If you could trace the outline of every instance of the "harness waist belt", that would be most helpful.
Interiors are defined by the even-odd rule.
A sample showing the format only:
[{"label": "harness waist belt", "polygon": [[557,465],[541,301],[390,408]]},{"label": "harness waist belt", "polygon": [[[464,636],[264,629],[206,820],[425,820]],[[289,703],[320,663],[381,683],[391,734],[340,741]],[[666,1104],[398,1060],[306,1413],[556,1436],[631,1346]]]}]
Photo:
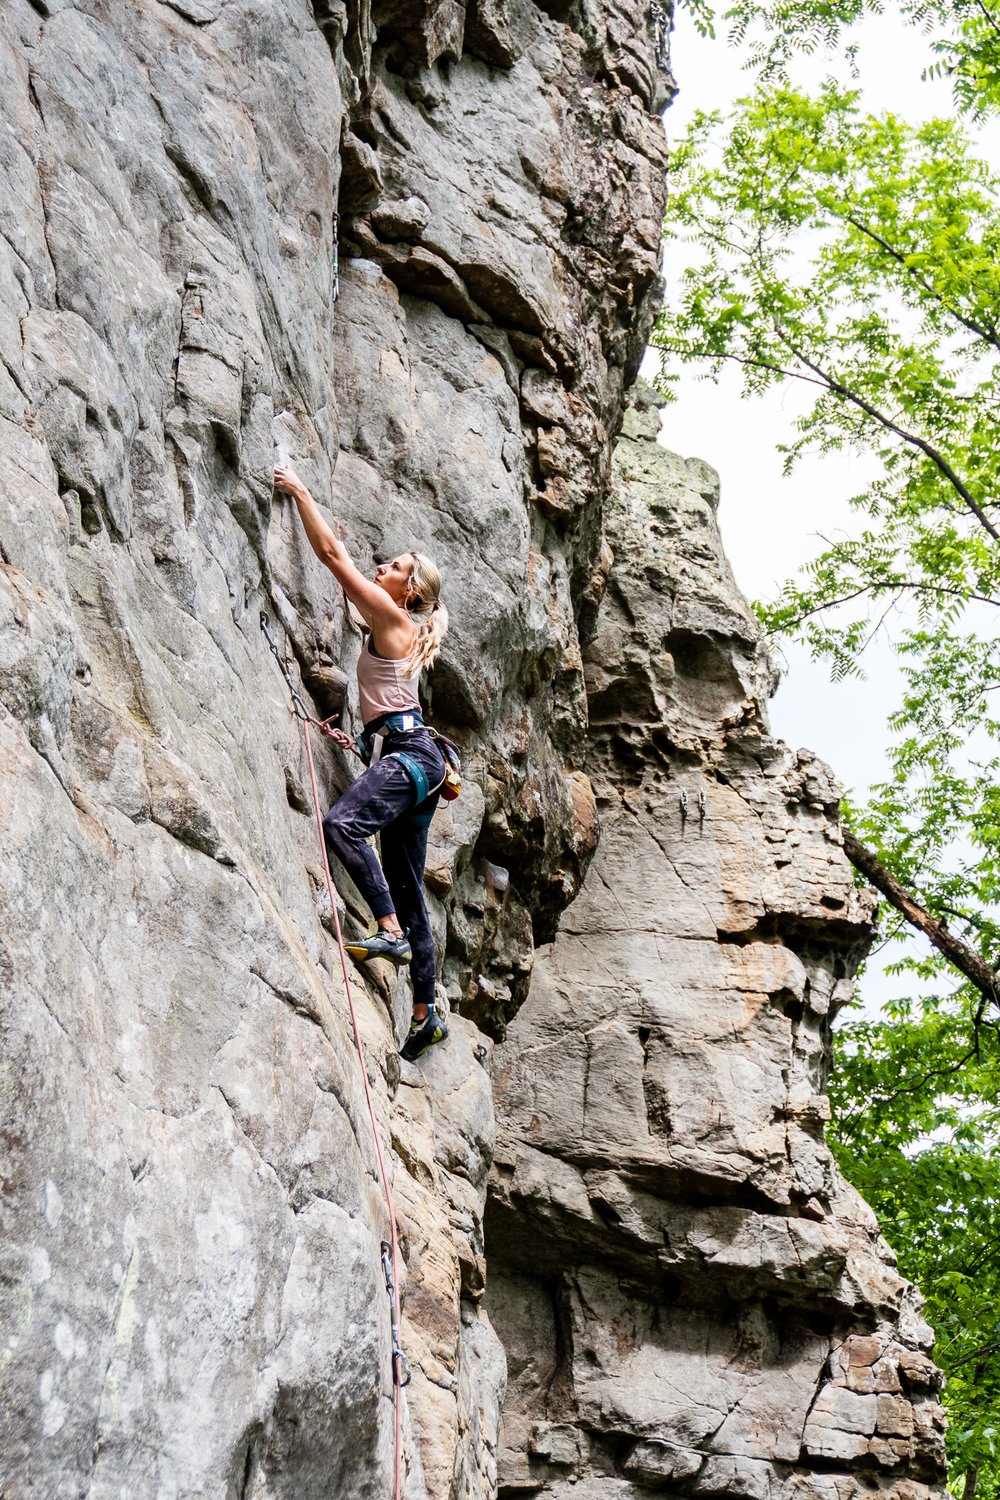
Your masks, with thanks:
[{"label": "harness waist belt", "polygon": [[414,709],[403,712],[395,712],[383,714],[365,726],[364,733],[367,736],[388,732],[410,731],[415,728],[425,727],[422,713],[420,709]]},{"label": "harness waist belt", "polygon": [[366,764],[376,764],[381,758],[384,740],[387,734],[407,733],[426,728],[422,714],[418,709],[401,713],[386,713],[369,724],[355,742]]}]

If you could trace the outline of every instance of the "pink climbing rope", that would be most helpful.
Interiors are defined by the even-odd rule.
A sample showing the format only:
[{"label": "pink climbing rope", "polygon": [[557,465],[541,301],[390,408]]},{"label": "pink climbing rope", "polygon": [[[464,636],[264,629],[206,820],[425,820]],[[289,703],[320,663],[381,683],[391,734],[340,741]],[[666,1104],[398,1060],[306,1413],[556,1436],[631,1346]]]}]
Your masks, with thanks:
[{"label": "pink climbing rope", "polygon": [[301,722],[304,734],[316,822],[328,895],[341,964],[345,995],[347,1000],[381,1180],[389,1218],[390,1244],[382,1244],[382,1261],[391,1311],[392,1370],[394,1411],[394,1500],[402,1500],[402,1419],[400,1391],[409,1381],[409,1368],[399,1341],[399,1262],[397,1223],[390,1183],[383,1152],[352,991],[349,971],[328,857],[309,726],[316,726],[321,734],[330,735],[338,713],[321,722],[310,714],[291,677],[271,632],[267,613],[262,611],[259,617],[260,628],[282,675],[291,698],[293,715]]},{"label": "pink climbing rope", "polygon": [[341,963],[343,979],[381,1180],[389,1218],[392,1275],[389,1289],[392,1323],[392,1368],[395,1434],[394,1441],[394,1500],[402,1500],[402,1418],[400,1392],[405,1383],[406,1362],[398,1340],[399,1318],[399,1262],[397,1224],[391,1188],[383,1151],[352,990],[349,971],[328,857],[310,733],[310,720],[302,719],[317,828],[327,888]]}]

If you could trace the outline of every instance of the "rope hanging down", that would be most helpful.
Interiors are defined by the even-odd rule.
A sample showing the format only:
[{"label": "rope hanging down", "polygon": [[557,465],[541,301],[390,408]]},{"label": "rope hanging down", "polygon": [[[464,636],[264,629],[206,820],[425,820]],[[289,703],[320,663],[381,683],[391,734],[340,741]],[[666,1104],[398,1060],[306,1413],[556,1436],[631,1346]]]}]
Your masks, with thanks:
[{"label": "rope hanging down", "polygon": [[311,741],[310,724],[324,734],[329,734],[339,713],[322,722],[309,713],[286,668],[270,630],[267,614],[261,611],[260,627],[280,669],[292,701],[292,712],[302,726],[306,750],[316,822],[328,895],[341,963],[344,991],[346,996],[389,1223],[390,1241],[381,1243],[380,1252],[390,1306],[394,1416],[394,1500],[402,1500],[402,1417],[400,1391],[410,1382],[410,1367],[399,1340],[399,1253],[396,1215],[367,1069],[329,863]]}]

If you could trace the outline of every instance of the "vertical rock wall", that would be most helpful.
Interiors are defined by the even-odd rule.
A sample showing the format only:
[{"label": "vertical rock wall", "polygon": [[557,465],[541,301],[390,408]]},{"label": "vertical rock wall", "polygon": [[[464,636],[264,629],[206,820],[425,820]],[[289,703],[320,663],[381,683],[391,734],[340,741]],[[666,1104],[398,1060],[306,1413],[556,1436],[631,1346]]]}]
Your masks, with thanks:
[{"label": "vertical rock wall", "polygon": [[[578,622],[592,607],[610,443],[655,303],[663,166],[654,17],[630,6],[543,10],[512,0],[351,3],[299,0],[10,0],[0,16],[0,453],[0,796],[0,967],[5,1150],[0,1325],[4,1355],[0,1491],[9,1496],[384,1496],[392,1458],[388,1311],[378,1252],[387,1225],[323,900],[300,735],[257,621],[266,610],[288,669],[322,716],[341,701],[361,638],[270,483],[274,424],[363,565],[415,545],[441,562],[454,628],[432,686],[434,716],[469,746],[466,795],[437,821],[428,881],[445,958],[442,1002],[463,1007],[443,1054],[401,1071],[395,1049],[409,997],[378,971],[354,982],[381,1128],[392,1155],[407,1271],[404,1340],[414,1368],[405,1421],[408,1496],[492,1496],[504,1359],[483,1310],[482,1206],[493,1135],[487,1041],[524,998],[536,937],[550,937],[596,843],[593,798],[581,767],[586,710]],[[321,795],[331,801],[353,770],[324,750]],[[345,884],[347,927],[367,917]],[[494,898],[498,865],[510,872],[504,905]]]},{"label": "vertical rock wall", "polygon": [[[543,7],[522,0],[9,0],[0,16],[0,1076],[3,1081],[0,1494],[19,1498],[383,1496],[391,1491],[392,1411],[388,1315],[378,1245],[387,1230],[328,920],[301,738],[258,625],[263,610],[288,670],[322,717],[345,700],[361,636],[271,485],[272,439],[276,430],[362,564],[413,545],[437,556],[454,627],[429,687],[433,713],[468,748],[462,799],[436,818],[427,885],[443,955],[441,1004],[452,1008],[452,1040],[416,1067],[399,1064],[406,984],[373,970],[353,981],[383,1143],[389,1146],[406,1266],[404,1344],[414,1366],[404,1416],[408,1500],[479,1500],[497,1494],[498,1426],[508,1363],[485,1307],[483,1215],[497,1121],[490,1082],[491,1038],[502,1036],[527,994],[537,944],[550,945],[598,840],[595,779],[613,853],[626,798],[649,795],[647,731],[611,732],[644,692],[637,724],[654,724],[695,790],[701,749],[676,757],[674,700],[723,746],[712,775],[754,750],[721,726],[756,667],[749,636],[732,666],[742,607],[712,585],[698,597],[699,620],[630,635],[618,604],[598,615],[609,560],[602,533],[612,446],[656,300],[663,181],[661,13],[627,3]],[[767,1047],[748,1045],[741,1079],[754,1104],[728,1101],[713,1135],[699,1115],[701,1090],[735,1065],[707,1034],[685,1038],[685,1099],[666,1019],[622,1013],[585,1089],[592,1100],[621,1098],[602,1123],[622,1144],[647,1131],[646,1095],[656,1142],[604,1161],[609,1209],[617,1192],[685,1205],[699,1235],[697,1200],[725,1187],[738,1208],[827,1263],[825,1228],[845,1213],[844,1242],[857,1240],[855,1201],[833,1194],[813,1086],[822,1040],[812,1019],[839,946],[846,954],[861,936],[842,866],[810,856],[807,905],[801,872],[769,875],[753,838],[717,869],[713,910],[671,937],[700,943],[701,980],[724,1032],[726,992],[759,994]],[[524,1230],[539,1221],[517,1154],[584,1116],[572,1094],[524,1122],[522,1040],[552,979],[552,957],[599,919],[589,885],[559,943],[544,949],[538,984],[501,1067],[495,1301],[514,1373],[503,1484],[538,1490],[561,1474],[604,1484],[605,1449],[662,1488],[636,1419],[572,1394],[561,1309],[557,1387],[567,1404],[538,1416],[519,1331],[548,1317],[548,1280],[524,1282],[524,1303],[508,1293],[524,1271]],[[821,1364],[821,1328],[845,1325],[828,1272],[766,1274],[795,1282],[794,1368]],[[820,849],[831,796],[824,771],[781,770],[783,838]],[[659,1302],[632,1298],[636,1333],[622,1345],[615,1296],[599,1268],[587,1318],[636,1360]],[[855,1345],[833,1401],[891,1395],[870,1344]],[[768,927],[760,880],[816,949],[805,980]],[[907,1346],[921,1338],[909,1324],[897,1336],[892,1272],[876,1317],[870,1292],[856,1320],[859,1333]],[[661,1404],[640,1429],[649,1452],[705,1441]],[[564,1053],[575,1058],[590,1021],[552,1000]],[[766,1333],[737,1335],[748,1370],[771,1371]],[[324,748],[319,754],[323,801],[354,773]],[[733,829],[751,827],[755,780],[729,792]],[[773,1005],[769,963],[786,964],[799,999]],[[344,881],[344,923],[359,931],[367,919]],[[640,1282],[650,1273],[646,1244],[622,1251]],[[748,1304],[768,1295],[753,1261],[742,1282]],[[654,838],[640,892],[662,880]],[[677,1284],[689,1285],[697,1259],[678,1250]],[[544,1220],[555,1246],[572,1225],[558,1214]],[[706,534],[704,568],[718,571],[717,538]],[[721,1320],[718,1348],[744,1324]]]},{"label": "vertical rock wall", "polygon": [[538,954],[528,999],[494,1057],[498,1137],[487,1226],[490,1310],[510,1363],[498,1493],[604,1500],[658,1493],[766,1500],[937,1496],[942,1463],[941,1415],[927,1329],[868,1208],[839,1177],[823,1140],[830,1021],[850,994],[850,976],[870,937],[871,899],[855,890],[837,827],[838,794],[825,765],[772,739],[762,711],[771,671],[720,548],[714,471],[659,448],[657,406],[640,393],[618,446],[606,525],[615,560],[586,665],[591,711],[588,764],[601,816],[601,846],[553,944]]}]

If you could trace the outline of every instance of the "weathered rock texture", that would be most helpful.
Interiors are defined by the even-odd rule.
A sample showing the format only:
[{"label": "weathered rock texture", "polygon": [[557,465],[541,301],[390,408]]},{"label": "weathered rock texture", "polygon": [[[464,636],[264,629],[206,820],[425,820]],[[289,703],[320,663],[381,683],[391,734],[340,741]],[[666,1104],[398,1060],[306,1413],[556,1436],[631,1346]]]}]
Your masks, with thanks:
[{"label": "weathered rock texture", "polygon": [[[551,15],[515,0],[343,5],[297,0],[12,0],[3,6],[0,162],[0,774],[4,803],[0,917],[5,1132],[0,1493],[54,1496],[385,1496],[391,1464],[388,1319],[378,1249],[386,1224],[335,963],[316,903],[321,879],[299,733],[257,620],[269,612],[291,669],[325,714],[341,691],[360,639],[290,513],[271,497],[272,419],[367,568],[375,554],[418,545],[442,561],[454,628],[432,688],[436,718],[463,733],[471,751],[466,796],[438,821],[429,874],[449,996],[496,1031],[524,996],[536,936],[550,937],[595,845],[596,825],[583,759],[586,704],[577,626],[598,557],[611,440],[655,302],[663,164],[653,17],[630,5]],[[407,1418],[408,1497],[491,1496],[504,1359],[483,1311],[482,1207],[493,1133],[486,1037],[458,1016],[447,1050],[400,1076],[393,1035],[408,1007],[382,980],[356,986],[379,1114],[391,1143],[407,1267],[405,1342],[414,1368]],[[324,755],[323,797],[330,801],[351,770]],[[502,910],[486,885],[497,863],[512,873]],[[340,216],[340,301],[334,306],[336,214]]]},{"label": "weathered rock texture", "polygon": [[911,1500],[937,1493],[943,1446],[929,1333],[868,1208],[838,1176],[823,1140],[829,1026],[870,936],[871,900],[855,891],[837,827],[838,794],[824,765],[771,739],[761,711],[771,671],[721,552],[714,471],[657,447],[657,407],[642,396],[627,417],[606,524],[615,560],[586,665],[591,715],[587,764],[601,816],[601,846],[553,944],[538,954],[528,998],[494,1058],[498,1136],[487,1225],[490,1310],[510,1363],[499,1493],[600,1499],[647,1494],[848,1500],[884,1493]]},{"label": "weathered rock texture", "polygon": [[[289,671],[321,715],[347,697],[360,636],[269,481],[275,428],[367,567],[375,556],[417,545],[442,562],[454,627],[429,689],[435,718],[468,746],[467,791],[436,820],[428,875],[453,1039],[416,1068],[397,1062],[409,997],[378,972],[354,980],[370,1076],[392,1168],[406,1261],[404,1341],[415,1371],[404,1414],[408,1500],[494,1497],[506,1358],[486,1311],[483,1209],[495,1131],[489,1052],[525,1000],[536,944],[550,944],[596,848],[597,815],[587,758],[608,811],[603,868],[669,900],[655,920],[677,962],[674,989],[612,1007],[573,994],[589,922],[643,996],[644,948],[614,939],[591,884],[543,962],[528,1026],[517,1020],[502,1064],[504,1150],[497,1179],[498,1308],[514,1371],[505,1484],[545,1484],[569,1450],[591,1488],[612,1458],[648,1486],[707,1476],[706,1432],[668,1393],[708,1381],[714,1412],[763,1412],[715,1455],[829,1471],[888,1458],[935,1409],[901,1399],[923,1375],[917,1322],[896,1315],[901,1292],[857,1203],[833,1184],[820,1140],[820,1005],[830,1000],[831,964],[862,937],[834,842],[827,773],[785,753],[722,721],[755,691],[756,648],[705,529],[701,593],[626,624],[620,566],[611,608],[597,613],[609,563],[602,530],[613,443],[655,303],[663,166],[660,8],[499,0],[7,0],[0,15],[0,796],[0,980],[3,1087],[0,1495],[305,1500],[390,1494],[392,1439],[388,1310],[378,1251],[387,1226],[328,922],[300,733],[257,621],[267,611]],[[551,1437],[533,1432],[541,1398],[520,1350],[535,1317],[541,1349],[557,1348]],[[525,1071],[546,1025],[559,1028],[560,1107]],[[691,789],[685,842],[628,800],[675,796],[679,775]],[[777,1367],[808,1414],[803,1460],[775,1408]],[[669,1344],[649,1272],[676,1287],[677,1335]],[[519,1306],[508,1290],[541,1223],[546,1236]],[[353,770],[323,750],[322,796],[331,801]],[[548,1302],[568,1234],[577,1238],[572,1285]],[[708,1339],[702,1311],[722,1279],[729,1298]],[[621,1393],[656,1367],[645,1416]],[[678,543],[647,583],[654,594],[688,555]],[[803,1391],[847,1326],[817,1402]],[[707,891],[675,904],[670,869]],[[595,676],[588,695],[581,643],[592,637]],[[367,916],[345,881],[347,927]],[[704,828],[694,791],[712,771]],[[653,722],[666,758],[650,774]],[[644,842],[612,864],[630,830]]]}]

